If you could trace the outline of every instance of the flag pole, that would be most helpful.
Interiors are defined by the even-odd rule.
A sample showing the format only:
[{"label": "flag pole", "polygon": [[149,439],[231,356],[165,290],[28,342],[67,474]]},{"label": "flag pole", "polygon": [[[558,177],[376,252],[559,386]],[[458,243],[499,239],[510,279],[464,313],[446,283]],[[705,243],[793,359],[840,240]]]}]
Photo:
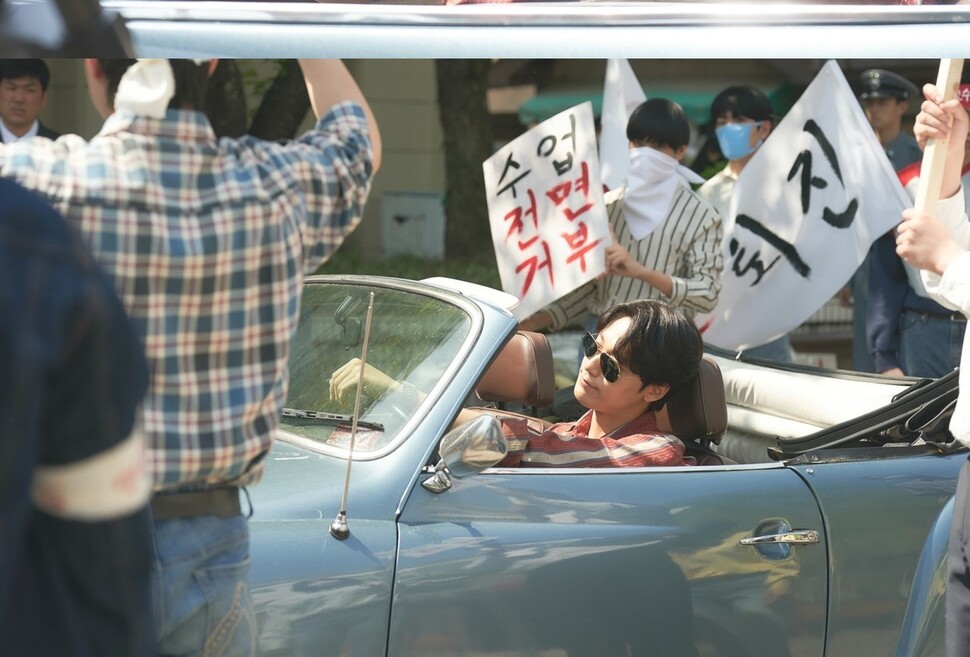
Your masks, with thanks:
[{"label": "flag pole", "polygon": [[[941,188],[944,166],[949,138],[941,140],[931,139],[927,141],[921,165],[914,208],[919,212],[934,215]],[[936,85],[938,89],[942,92],[944,101],[954,99],[960,82],[964,63],[964,59],[941,59]]]}]

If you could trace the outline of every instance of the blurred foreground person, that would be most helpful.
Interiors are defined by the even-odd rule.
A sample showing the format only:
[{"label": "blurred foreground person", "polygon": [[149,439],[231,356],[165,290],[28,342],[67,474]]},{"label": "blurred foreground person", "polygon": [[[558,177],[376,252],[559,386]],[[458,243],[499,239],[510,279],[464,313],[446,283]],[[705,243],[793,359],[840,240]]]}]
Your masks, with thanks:
[{"label": "blurred foreground person", "polygon": [[148,508],[150,481],[145,464],[145,445],[136,412],[148,386],[148,373],[142,349],[109,280],[101,274],[81,240],[47,204],[10,182],[0,179],[0,374],[0,624],[3,628],[3,655],[67,657],[139,656],[155,654],[151,599],[151,526]]}]

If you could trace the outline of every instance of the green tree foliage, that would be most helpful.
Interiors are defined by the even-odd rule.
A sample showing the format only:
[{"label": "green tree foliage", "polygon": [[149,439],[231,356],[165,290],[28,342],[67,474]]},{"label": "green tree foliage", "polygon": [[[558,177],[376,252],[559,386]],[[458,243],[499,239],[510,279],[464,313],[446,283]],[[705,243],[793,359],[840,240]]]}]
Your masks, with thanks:
[{"label": "green tree foliage", "polygon": [[[479,264],[494,269],[494,251],[492,247],[481,164],[491,155],[491,120],[486,103],[487,75],[492,63],[488,60],[438,60],[436,64],[440,120],[444,137],[446,181],[445,202],[446,230],[446,252],[449,260]],[[271,63],[221,59],[207,90],[208,113],[217,136],[237,137],[246,133],[269,140],[292,138],[296,135],[311,107],[297,60],[277,60]]]},{"label": "green tree foliage", "polygon": [[[268,140],[292,138],[296,135],[310,108],[310,103],[298,62],[294,60],[277,60],[270,66],[257,68],[248,63],[235,60],[221,60],[209,83],[206,100],[209,117],[217,136],[237,137],[246,133]],[[249,105],[255,98],[255,108],[250,112]]]}]

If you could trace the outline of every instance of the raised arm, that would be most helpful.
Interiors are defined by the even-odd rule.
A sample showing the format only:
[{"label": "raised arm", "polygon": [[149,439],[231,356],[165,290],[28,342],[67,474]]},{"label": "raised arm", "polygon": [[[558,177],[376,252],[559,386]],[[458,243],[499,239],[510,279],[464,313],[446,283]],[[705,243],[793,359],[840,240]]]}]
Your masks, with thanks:
[{"label": "raised arm", "polygon": [[375,173],[380,167],[382,156],[382,142],[377,121],[361,90],[341,60],[300,59],[299,62],[303,73],[314,114],[318,119],[335,105],[343,101],[353,101],[362,107],[366,116],[373,149],[373,168]]}]

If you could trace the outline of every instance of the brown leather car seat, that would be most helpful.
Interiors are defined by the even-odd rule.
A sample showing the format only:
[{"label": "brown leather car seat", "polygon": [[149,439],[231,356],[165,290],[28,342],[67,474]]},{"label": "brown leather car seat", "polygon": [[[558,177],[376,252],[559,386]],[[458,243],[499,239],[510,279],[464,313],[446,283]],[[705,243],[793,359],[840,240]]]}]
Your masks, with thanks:
[{"label": "brown leather car seat", "polygon": [[[555,375],[552,349],[544,334],[528,331],[518,331],[503,348],[483,376],[475,390],[479,398],[487,402],[519,404],[536,408],[552,406],[555,395]],[[534,429],[541,430],[549,424],[542,420],[515,412],[502,409],[490,411],[496,414],[527,419]]]},{"label": "brown leather car seat", "polygon": [[713,452],[708,445],[718,444],[727,428],[727,409],[724,385],[720,369],[715,360],[705,357],[700,361],[698,373],[691,385],[682,389],[668,399],[667,404],[658,414],[658,424],[661,429],[677,436],[684,442],[688,453],[696,458],[698,465],[714,465],[734,462]]},{"label": "brown leather car seat", "polygon": [[518,331],[503,348],[481,379],[476,389],[478,396],[484,401],[516,403],[536,407],[547,407],[552,405],[555,393],[554,361],[551,347],[545,335],[540,333],[527,331]]}]

